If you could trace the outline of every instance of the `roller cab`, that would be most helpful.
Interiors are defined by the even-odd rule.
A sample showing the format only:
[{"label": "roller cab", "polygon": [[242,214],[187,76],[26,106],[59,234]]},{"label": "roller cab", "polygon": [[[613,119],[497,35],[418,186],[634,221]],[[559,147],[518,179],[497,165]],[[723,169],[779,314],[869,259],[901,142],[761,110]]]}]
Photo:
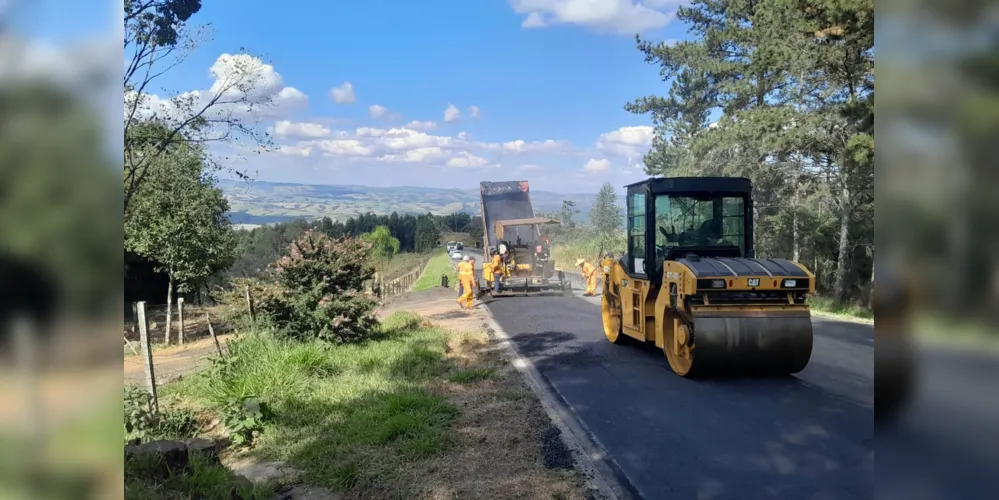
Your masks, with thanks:
[{"label": "roller cab", "polygon": [[602,261],[605,283],[602,299],[603,326],[608,340],[614,343],[636,340],[653,343],[663,350],[672,370],[682,376],[736,374],[793,374],[806,367],[812,351],[812,328],[807,296],[815,291],[814,275],[799,264],[783,259],[754,259],[751,183],[747,178],[691,178],[654,178],[628,186],[628,242],[626,255],[616,258],[609,256]]}]

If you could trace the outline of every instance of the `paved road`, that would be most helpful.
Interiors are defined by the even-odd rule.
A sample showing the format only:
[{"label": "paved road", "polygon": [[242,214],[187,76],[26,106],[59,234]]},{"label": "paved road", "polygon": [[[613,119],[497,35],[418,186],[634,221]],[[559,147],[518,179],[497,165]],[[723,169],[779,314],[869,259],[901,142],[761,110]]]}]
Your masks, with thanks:
[{"label": "paved road", "polygon": [[[602,332],[598,298],[545,296],[486,299],[486,305],[502,328],[510,335],[524,355],[530,358],[550,385],[610,455],[627,481],[643,498],[786,499],[820,499],[873,498],[874,485],[873,373],[874,369],[873,326],[818,319],[814,319],[815,347],[809,366],[798,376],[786,379],[725,380],[687,380],[672,374],[660,349],[635,345],[617,346],[607,342]],[[583,286],[576,276],[573,285],[578,292]]]},{"label": "paved road", "polygon": [[[788,379],[691,381],[673,375],[661,351],[652,347],[612,345],[603,337],[598,297],[581,298],[582,282],[577,274],[572,278],[575,297],[506,297],[484,302],[497,321],[534,363],[556,394],[606,450],[625,480],[643,498],[786,499],[873,498],[875,494],[874,463],[874,326],[813,317],[814,343],[810,364],[804,371]],[[993,498],[999,487],[999,408],[994,386],[999,377],[999,355],[921,347],[916,351],[917,375],[914,398],[906,412],[889,427],[878,429],[877,451],[881,454],[877,479],[878,498],[889,500]],[[465,252],[481,259],[481,252]]]}]

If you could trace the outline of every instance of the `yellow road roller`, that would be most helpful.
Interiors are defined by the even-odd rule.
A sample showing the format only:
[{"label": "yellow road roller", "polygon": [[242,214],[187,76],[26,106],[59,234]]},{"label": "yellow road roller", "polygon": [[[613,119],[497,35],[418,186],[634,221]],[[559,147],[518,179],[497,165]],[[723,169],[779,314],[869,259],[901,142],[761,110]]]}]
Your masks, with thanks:
[{"label": "yellow road roller", "polygon": [[632,339],[652,343],[663,350],[673,372],[683,377],[726,375],[787,375],[799,372],[808,364],[812,352],[813,334],[807,296],[815,291],[814,275],[800,264],[784,259],[754,258],[752,185],[749,179],[733,177],[680,177],[676,178],[652,178],[627,186],[627,252],[619,258],[607,256],[601,262],[605,285],[602,295],[603,326],[607,339],[616,345]]}]

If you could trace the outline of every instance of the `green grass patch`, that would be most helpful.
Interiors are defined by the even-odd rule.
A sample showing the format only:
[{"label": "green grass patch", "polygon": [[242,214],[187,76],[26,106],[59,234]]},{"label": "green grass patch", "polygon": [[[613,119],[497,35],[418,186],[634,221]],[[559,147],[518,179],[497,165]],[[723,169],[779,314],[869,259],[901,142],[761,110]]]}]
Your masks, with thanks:
[{"label": "green grass patch", "polygon": [[124,465],[125,478],[124,487],[124,499],[178,500],[194,498],[210,500],[231,500],[234,491],[243,499],[264,499],[273,497],[273,490],[263,486],[237,480],[236,475],[224,467],[210,462],[198,455],[191,455],[189,462],[189,470],[182,474],[164,474],[152,456],[140,456],[126,459]]},{"label": "green grass patch", "polygon": [[820,296],[813,296],[808,299],[809,307],[815,311],[831,315],[855,319],[874,320],[874,312],[858,306],[851,304],[844,304],[829,298]]},{"label": "green grass patch", "polygon": [[307,483],[340,490],[371,487],[403,470],[407,463],[444,452],[452,443],[452,426],[459,410],[446,398],[432,390],[433,384],[455,373],[455,363],[446,356],[447,331],[427,326],[418,315],[401,311],[385,319],[377,336],[361,344],[335,346],[316,342],[300,343],[284,342],[264,333],[248,334],[230,344],[231,358],[209,370],[164,387],[166,398],[181,398],[198,407],[213,409],[234,398],[254,396],[267,403],[276,416],[255,441],[254,452],[264,459],[282,460],[305,472]]},{"label": "green grass patch", "polygon": [[455,371],[449,374],[447,378],[453,382],[465,384],[469,384],[492,378],[496,373],[496,368],[470,368],[467,369]]},{"label": "green grass patch", "polygon": [[443,252],[434,255],[428,263],[423,273],[412,287],[412,291],[418,291],[427,290],[440,285],[440,280],[442,275],[447,275],[450,283],[455,283],[457,280],[457,275],[449,255]]}]

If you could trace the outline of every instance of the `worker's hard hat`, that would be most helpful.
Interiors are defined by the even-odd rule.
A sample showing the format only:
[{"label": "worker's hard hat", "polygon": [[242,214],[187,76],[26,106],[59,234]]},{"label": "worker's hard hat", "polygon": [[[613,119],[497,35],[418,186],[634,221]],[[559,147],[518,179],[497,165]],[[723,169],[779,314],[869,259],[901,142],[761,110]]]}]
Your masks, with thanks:
[{"label": "worker's hard hat", "polygon": [[575,265],[578,266],[583,265],[585,261],[585,259],[581,258],[577,259],[577,260]]},{"label": "worker's hard hat", "polygon": [[465,255],[462,258],[463,261],[470,261],[469,256]]}]

